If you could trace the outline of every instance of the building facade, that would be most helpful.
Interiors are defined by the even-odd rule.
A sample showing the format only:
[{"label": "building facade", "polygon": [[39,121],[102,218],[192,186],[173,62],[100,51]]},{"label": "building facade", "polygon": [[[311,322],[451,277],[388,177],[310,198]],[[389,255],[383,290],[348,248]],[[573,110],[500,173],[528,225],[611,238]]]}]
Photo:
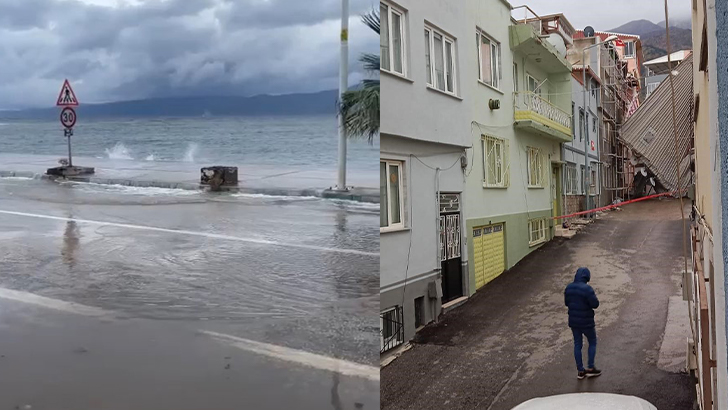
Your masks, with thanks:
[{"label": "building facade", "polygon": [[598,71],[601,82],[600,108],[601,134],[600,160],[601,192],[598,205],[603,206],[620,200],[631,198],[634,178],[634,167],[630,161],[632,154],[621,138],[621,127],[629,116],[640,106],[640,85],[642,57],[642,48],[639,36],[626,34],[596,31],[593,35],[585,37],[583,30],[577,30],[575,37],[575,50],[579,55],[581,49],[613,35],[617,36],[618,40],[598,47],[599,51],[593,53],[591,60],[595,68],[598,64]]},{"label": "building facade", "polygon": [[513,10],[509,3],[501,0],[469,0],[466,49],[474,51],[468,55],[466,72],[470,73],[465,81],[471,92],[470,120],[472,149],[468,150],[469,164],[466,174],[466,230],[469,262],[469,288],[471,295],[553,237],[553,216],[558,215],[561,207],[561,143],[571,141],[571,101],[570,66],[565,58],[566,45],[571,39],[572,28],[564,17],[540,18],[529,9],[525,18],[518,20],[511,18],[512,14],[523,14],[525,10]]},{"label": "building facade", "polygon": [[[573,140],[563,144],[562,153],[563,166],[564,206],[563,213],[567,215],[593,208],[599,203],[599,197],[601,193],[600,178],[599,133],[600,129],[599,102],[601,81],[595,72],[588,66],[585,74],[583,66],[574,67],[571,78],[573,127]],[[586,87],[583,82],[586,73]]]},{"label": "building facade", "polygon": [[467,20],[465,4],[430,1],[402,0],[397,2],[381,1],[381,148],[380,171],[381,208],[380,233],[381,259],[380,265],[381,351],[386,351],[412,338],[417,328],[437,318],[444,305],[468,294],[467,265],[467,248],[464,244],[465,148],[470,147],[469,94],[471,85],[464,77],[470,73],[467,63],[471,33],[462,23]]},{"label": "building facade", "polygon": [[692,2],[693,62],[693,80],[694,100],[693,104],[695,185],[690,195],[692,199],[691,248],[692,260],[683,281],[683,296],[689,301],[692,336],[689,347],[689,367],[694,373],[698,382],[698,402],[701,409],[728,409],[728,355],[726,339],[726,284],[725,267],[728,256],[726,249],[726,222],[728,218],[728,168],[723,160],[728,144],[728,81],[725,73],[728,68],[728,35],[716,29],[728,25],[728,4],[711,0]]}]

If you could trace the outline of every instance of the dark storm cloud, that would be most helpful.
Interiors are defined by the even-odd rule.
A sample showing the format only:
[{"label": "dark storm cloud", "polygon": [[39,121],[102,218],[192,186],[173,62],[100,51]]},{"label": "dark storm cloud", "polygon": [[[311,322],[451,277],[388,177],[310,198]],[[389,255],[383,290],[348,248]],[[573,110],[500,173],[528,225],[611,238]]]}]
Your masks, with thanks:
[{"label": "dark storm cloud", "polygon": [[[338,60],[339,0],[300,1],[282,0],[30,0],[0,0],[0,60],[5,62],[0,82],[1,108],[14,108],[52,104],[64,78],[70,79],[82,103],[164,96],[306,92],[338,87]],[[376,52],[377,35],[359,21],[358,16],[376,5],[367,0],[351,0],[350,69],[352,83],[364,76],[358,58],[362,52]]]}]

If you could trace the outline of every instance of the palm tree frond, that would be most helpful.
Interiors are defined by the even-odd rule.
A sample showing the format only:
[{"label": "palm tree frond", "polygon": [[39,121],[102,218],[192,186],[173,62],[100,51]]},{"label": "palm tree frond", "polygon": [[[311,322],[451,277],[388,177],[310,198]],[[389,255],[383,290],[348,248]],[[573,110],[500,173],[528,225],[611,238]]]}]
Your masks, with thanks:
[{"label": "palm tree frond", "polygon": [[344,118],[344,126],[348,136],[355,137],[366,137],[371,145],[375,136],[379,133],[380,115],[380,100],[379,102],[380,89],[379,82],[374,80],[364,81],[364,86],[360,89],[346,92],[342,97],[340,113]]},{"label": "palm tree frond", "polygon": [[364,53],[366,54],[362,54],[359,60],[367,71],[380,71],[380,56],[376,54]]},{"label": "palm tree frond", "polygon": [[372,11],[362,16],[361,18],[364,23],[365,24],[378,34],[380,34],[380,12],[376,9],[372,9]]}]

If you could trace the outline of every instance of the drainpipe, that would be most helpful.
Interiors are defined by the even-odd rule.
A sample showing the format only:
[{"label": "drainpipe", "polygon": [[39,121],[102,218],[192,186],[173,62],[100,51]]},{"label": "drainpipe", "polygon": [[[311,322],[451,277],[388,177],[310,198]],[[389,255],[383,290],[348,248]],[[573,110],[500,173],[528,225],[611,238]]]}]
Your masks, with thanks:
[{"label": "drainpipe", "polygon": [[435,170],[435,181],[436,199],[435,203],[436,207],[436,214],[435,216],[437,237],[436,258],[436,263],[435,268],[440,274],[440,279],[442,280],[441,274],[442,274],[441,270],[440,251],[441,245],[440,240],[441,236],[440,227],[440,205],[439,201],[440,197],[440,172],[441,170],[438,166]]},{"label": "drainpipe", "polygon": [[[566,180],[567,176],[566,173],[565,148],[565,144],[561,144],[561,159],[563,163],[561,164],[562,174],[562,194],[563,198],[562,207],[562,215],[567,215],[567,207],[566,202],[567,198],[566,185]],[[574,120],[572,116],[572,122]],[[561,222],[563,225],[563,220]]]},{"label": "drainpipe", "polygon": [[588,47],[584,47],[582,53],[583,93],[583,102],[584,118],[582,130],[581,130],[584,141],[584,177],[582,182],[585,196],[585,211],[589,210],[588,180],[589,179],[588,156],[588,136],[587,129],[588,131],[587,108],[587,97],[586,70],[588,66],[586,60],[586,51]]}]

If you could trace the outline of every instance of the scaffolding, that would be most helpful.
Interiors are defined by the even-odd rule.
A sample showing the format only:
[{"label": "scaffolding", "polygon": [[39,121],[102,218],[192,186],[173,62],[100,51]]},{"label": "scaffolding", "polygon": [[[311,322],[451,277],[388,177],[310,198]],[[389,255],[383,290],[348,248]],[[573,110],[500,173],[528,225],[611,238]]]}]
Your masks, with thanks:
[{"label": "scaffolding", "polygon": [[621,136],[621,128],[626,120],[629,107],[639,89],[639,81],[634,73],[628,73],[627,62],[619,57],[612,45],[605,45],[600,48],[599,54],[602,81],[601,90],[601,101],[603,124],[602,153],[600,159],[603,165],[602,175],[603,175],[602,185],[606,193],[605,197],[610,204],[617,200],[629,200],[633,194],[635,167],[631,160],[632,155],[631,151],[623,142]]}]

